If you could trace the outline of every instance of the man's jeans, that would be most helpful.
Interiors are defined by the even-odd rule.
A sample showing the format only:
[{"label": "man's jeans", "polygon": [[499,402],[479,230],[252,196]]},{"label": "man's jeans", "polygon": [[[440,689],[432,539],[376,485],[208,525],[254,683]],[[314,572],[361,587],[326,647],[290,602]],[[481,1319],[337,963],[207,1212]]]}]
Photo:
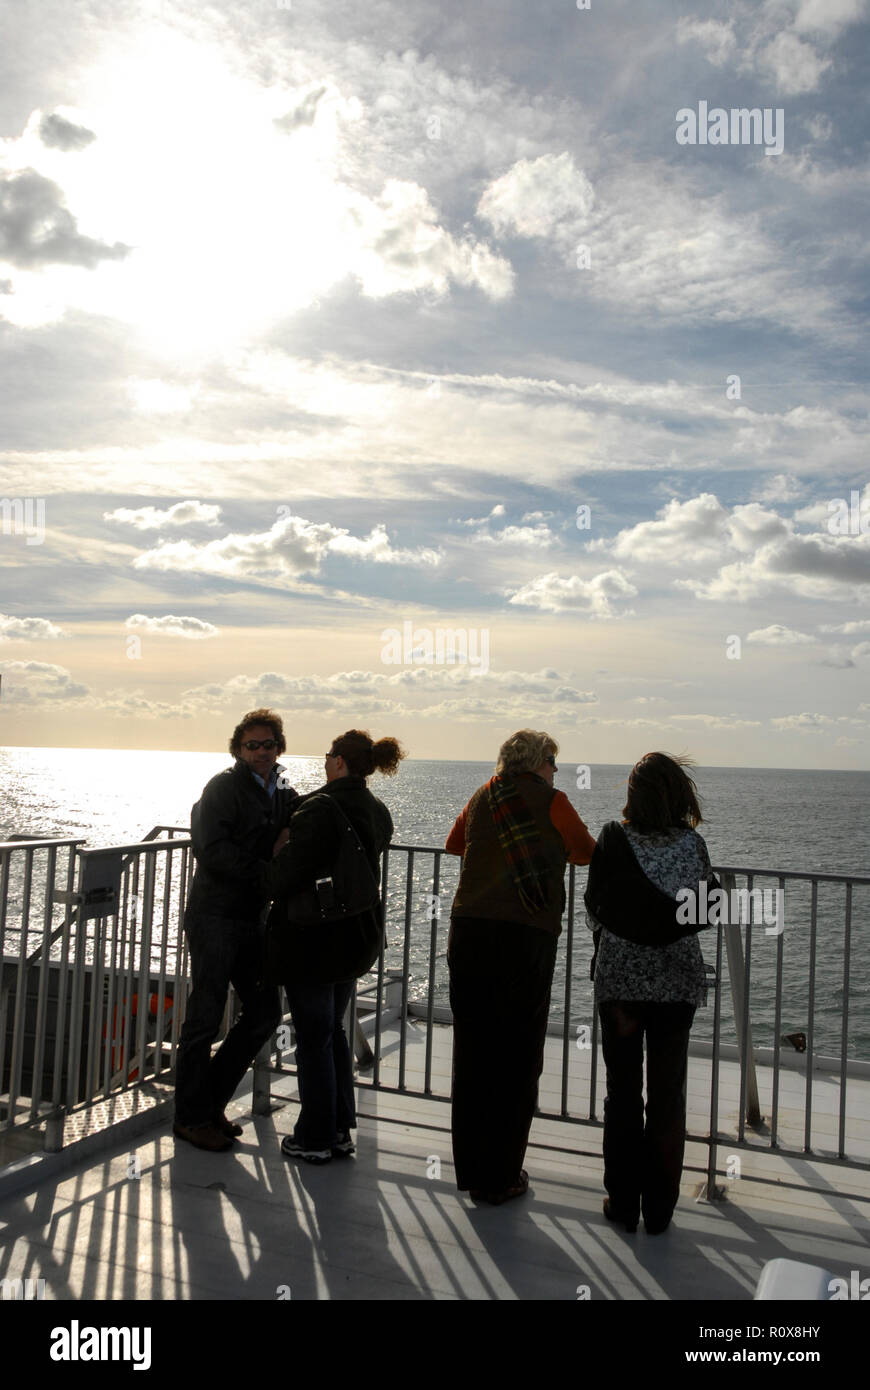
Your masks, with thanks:
[{"label": "man's jeans", "polygon": [[[190,950],[192,989],[188,1002],[177,1057],[176,1088],[176,1123],[192,1127],[215,1120],[223,1112],[258,1051],[276,1029],[281,1019],[277,988],[263,986],[262,928],[258,923],[208,915],[190,914],[183,923]],[[231,982],[239,998],[242,1011],[212,1059],[211,1046],[221,1025]]]},{"label": "man's jeans", "polygon": [[356,1126],[356,1119],[351,1052],[343,1026],[343,1019],[356,984],[355,980],[323,985],[288,984],[285,988],[296,1035],[296,1059],[301,1108],[294,1132],[295,1139],[307,1149],[329,1150],[339,1135]]}]

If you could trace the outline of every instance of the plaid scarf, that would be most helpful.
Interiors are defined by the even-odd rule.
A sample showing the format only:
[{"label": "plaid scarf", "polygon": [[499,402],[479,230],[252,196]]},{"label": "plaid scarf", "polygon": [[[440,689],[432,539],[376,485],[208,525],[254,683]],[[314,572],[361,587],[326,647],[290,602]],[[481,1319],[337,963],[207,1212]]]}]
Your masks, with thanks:
[{"label": "plaid scarf", "polygon": [[541,837],[536,823],[512,778],[503,776],[494,776],[487,785],[488,799],[500,845],[505,854],[513,881],[523,906],[531,915],[547,905],[546,877],[549,867],[541,851]]}]

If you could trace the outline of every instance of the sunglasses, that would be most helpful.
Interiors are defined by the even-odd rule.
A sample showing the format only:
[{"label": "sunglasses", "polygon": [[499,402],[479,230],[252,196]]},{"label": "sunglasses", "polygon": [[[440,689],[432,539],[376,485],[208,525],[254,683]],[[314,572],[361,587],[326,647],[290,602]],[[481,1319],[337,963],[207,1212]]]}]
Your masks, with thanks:
[{"label": "sunglasses", "polygon": [[242,743],[241,747],[248,751],[256,751],[261,748],[267,751],[270,751],[278,747],[278,743],[276,739],[256,740],[251,739]]},{"label": "sunglasses", "polygon": [[548,755],[550,756],[545,757],[544,761],[556,769],[556,758],[552,755]]}]

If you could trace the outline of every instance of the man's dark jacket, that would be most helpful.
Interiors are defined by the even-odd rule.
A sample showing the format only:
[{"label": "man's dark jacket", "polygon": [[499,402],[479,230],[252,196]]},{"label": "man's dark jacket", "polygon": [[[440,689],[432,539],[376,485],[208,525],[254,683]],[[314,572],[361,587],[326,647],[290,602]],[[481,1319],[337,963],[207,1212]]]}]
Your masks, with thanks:
[{"label": "man's dark jacket", "polygon": [[[317,878],[332,876],[347,818],[356,831],[376,880],[380,881],[380,856],[392,838],[393,822],[387,807],[367,789],[364,777],[346,776],[332,780],[309,797],[303,797],[292,819],[289,844],[268,864],[259,866],[258,875],[264,899],[273,898],[267,941],[267,973],[273,983],[330,983],[358,977],[369,970],[378,956],[383,933],[381,911],[377,908],[333,922],[309,927],[294,926],[288,918],[288,899],[311,886]],[[331,806],[325,798],[333,799],[337,805]]]},{"label": "man's dark jacket", "polygon": [[258,866],[271,859],[275,840],[280,830],[287,825],[300,797],[295,790],[281,785],[281,767],[278,763],[278,784],[271,798],[259,783],[247,763],[240,759],[232,766],[209,780],[191,813],[191,833],[196,867],[187,912],[251,921],[259,919],[263,904],[257,876]]}]

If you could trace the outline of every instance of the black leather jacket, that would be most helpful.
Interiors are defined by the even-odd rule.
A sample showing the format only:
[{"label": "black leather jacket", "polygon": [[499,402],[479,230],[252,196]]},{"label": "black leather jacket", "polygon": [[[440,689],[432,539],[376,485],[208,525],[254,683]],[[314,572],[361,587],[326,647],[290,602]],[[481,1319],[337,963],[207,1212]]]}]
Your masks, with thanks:
[{"label": "black leather jacket", "polygon": [[247,763],[240,759],[232,766],[209,780],[191,813],[191,832],[196,869],[187,908],[188,912],[253,921],[259,918],[264,903],[258,888],[257,867],[271,860],[275,840],[280,830],[288,824],[300,797],[294,789],[282,785],[282,766],[278,764],[278,784],[272,797],[259,785]]}]

